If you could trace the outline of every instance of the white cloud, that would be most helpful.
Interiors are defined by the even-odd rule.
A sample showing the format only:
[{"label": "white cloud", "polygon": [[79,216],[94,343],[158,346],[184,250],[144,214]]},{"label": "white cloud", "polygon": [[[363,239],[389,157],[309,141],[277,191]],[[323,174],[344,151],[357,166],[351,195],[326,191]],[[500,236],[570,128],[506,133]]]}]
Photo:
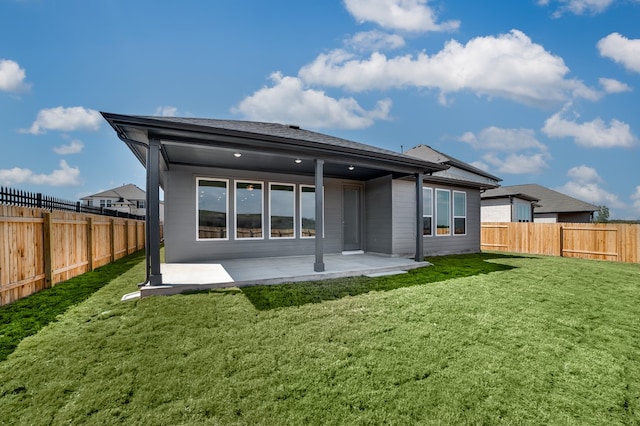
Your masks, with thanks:
[{"label": "white cloud", "polygon": [[98,130],[102,120],[100,113],[97,111],[78,106],[65,108],[60,106],[54,108],[44,109],[39,112],[36,119],[29,129],[23,129],[22,132],[34,134],[42,134],[49,130],[65,131],[88,130]]},{"label": "white cloud", "polygon": [[497,170],[498,172],[508,174],[538,174],[542,172],[542,170],[548,168],[547,160],[550,156],[546,153],[524,154],[510,154],[505,158],[501,158],[494,153],[488,153],[483,156],[482,159],[493,168]]},{"label": "white cloud", "polygon": [[599,81],[600,84],[604,89],[606,93],[620,93],[630,91],[632,90],[630,86],[617,80],[608,78],[600,78]]},{"label": "white cloud", "polygon": [[637,138],[631,133],[630,126],[625,123],[615,119],[610,120],[608,125],[599,117],[589,122],[579,123],[565,119],[562,115],[566,112],[567,106],[559,112],[547,119],[542,130],[548,136],[554,138],[561,138],[568,137],[573,138],[576,144],[587,147],[607,148],[618,147],[631,147],[636,144]]},{"label": "white cloud", "polygon": [[[506,129],[492,126],[482,130],[476,134],[468,131],[457,139],[468,144],[475,149],[489,151],[483,155],[482,160],[472,164],[481,169],[487,171],[493,169],[500,173],[515,174],[538,174],[550,166],[546,163],[551,157],[545,145],[538,141],[533,130],[529,129]],[[499,153],[508,153],[506,157]]]},{"label": "white cloud", "polygon": [[598,183],[581,183],[573,181],[570,181],[555,190],[583,201],[596,205],[605,205],[610,208],[625,208],[626,204],[620,200],[618,196],[605,190]]},{"label": "white cloud", "polygon": [[401,36],[394,34],[389,34],[375,30],[374,31],[362,32],[356,34],[352,37],[344,41],[346,45],[358,51],[365,51],[388,50],[400,48],[405,45],[405,41]]},{"label": "white cloud", "polygon": [[23,168],[0,169],[0,181],[4,182],[8,185],[21,184],[30,184],[52,186],[76,186],[81,184],[80,177],[80,171],[78,167],[70,167],[65,160],[61,160],[59,164],[59,169],[54,170],[49,174],[36,174],[29,169]]},{"label": "white cloud", "polygon": [[508,98],[522,103],[535,105],[565,101],[573,96],[595,100],[601,95],[578,80],[565,78],[569,70],[562,59],[548,52],[540,45],[534,43],[521,31],[513,30],[507,34],[473,38],[465,46],[454,40],[448,41],[440,52],[430,56],[423,52],[416,56],[408,55],[389,58],[378,52],[372,53],[369,58],[361,59],[341,49],[322,54],[300,70],[299,77],[309,84],[318,84],[331,87],[340,87],[353,91],[410,87],[438,89],[444,94],[468,90],[480,95]]},{"label": "white cloud", "polygon": [[20,67],[18,63],[12,60],[4,59],[0,59],[0,91],[12,92],[15,93],[27,91],[30,89],[30,84],[25,83],[26,73],[24,69]]},{"label": "white cloud", "polygon": [[584,165],[573,167],[567,172],[567,176],[573,181],[580,183],[598,183],[602,182],[602,179],[594,168]]},{"label": "white cloud", "polygon": [[611,211],[612,216],[619,218],[629,217],[637,219],[640,215],[640,185],[636,186],[635,192],[630,195],[630,204],[626,203],[617,195],[606,190],[605,188],[606,184],[594,168],[584,165],[579,165],[568,170],[567,175],[569,181],[562,186],[555,189],[561,192],[587,202],[597,205],[604,205],[617,211]]},{"label": "white cloud", "polygon": [[[556,3],[560,3],[559,8],[553,13],[552,17],[560,17],[563,13],[568,12],[578,15],[588,14],[595,15],[603,12],[616,0],[557,0]],[[546,6],[551,3],[549,0],[538,0],[538,5]]]},{"label": "white cloud", "polygon": [[371,126],[376,119],[388,119],[391,105],[391,100],[385,99],[377,102],[375,110],[364,110],[354,98],[344,98],[336,99],[329,96],[322,91],[304,88],[301,80],[295,77],[283,76],[279,73],[274,73],[270,76],[274,86],[260,89],[240,102],[232,112],[241,114],[248,119],[258,121],[290,123],[312,128],[334,128],[359,129]]},{"label": "white cloud", "polygon": [[625,208],[626,204],[620,200],[618,196],[605,190],[602,186],[604,182],[598,173],[594,168],[584,165],[579,165],[568,170],[567,175],[569,181],[562,186],[554,189],[560,192],[586,202],[596,205],[605,205],[610,208]]},{"label": "white cloud", "polygon": [[475,161],[468,164],[470,164],[475,167],[484,171],[489,172],[491,171],[491,168],[486,162],[479,160],[477,161]]},{"label": "white cloud", "polygon": [[447,21],[443,23],[437,23],[437,18],[432,8],[428,6],[428,0],[343,0],[348,11],[356,19],[361,22],[373,22],[384,28],[396,30],[415,32],[440,31],[448,31],[457,29],[460,25],[459,21]]},{"label": "white cloud", "polygon": [[458,140],[469,144],[475,149],[493,150],[500,151],[513,152],[525,149],[533,149],[546,151],[547,147],[536,139],[534,130],[528,129],[507,129],[491,126],[480,131],[477,135],[471,132],[464,133]]},{"label": "white cloud", "polygon": [[176,107],[170,106],[160,106],[155,109],[154,115],[158,116],[167,117],[173,117],[177,116],[178,110]]},{"label": "white cloud", "polygon": [[597,45],[600,55],[611,59],[615,62],[621,64],[628,70],[640,73],[640,39],[629,39],[617,33],[612,33],[600,40]]},{"label": "white cloud", "polygon": [[61,155],[76,154],[81,152],[85,145],[79,140],[71,140],[69,144],[58,146],[60,147],[54,147],[53,150],[56,153]]}]

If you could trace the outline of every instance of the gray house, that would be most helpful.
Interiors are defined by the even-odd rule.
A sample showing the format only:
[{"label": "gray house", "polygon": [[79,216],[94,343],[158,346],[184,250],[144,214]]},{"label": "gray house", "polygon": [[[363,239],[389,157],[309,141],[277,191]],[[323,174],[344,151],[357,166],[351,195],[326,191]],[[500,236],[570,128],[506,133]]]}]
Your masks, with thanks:
[{"label": "gray house", "polygon": [[324,271],[324,253],[370,252],[391,256],[413,257],[421,261],[426,255],[480,251],[480,189],[496,186],[496,182],[480,182],[488,177],[480,173],[476,180],[437,174],[448,170],[450,166],[303,129],[293,125],[224,120],[133,116],[102,113],[119,137],[147,169],[148,253],[148,282],[153,285],[162,283],[159,265],[159,241],[155,241],[158,227],[158,186],[162,185],[165,197],[165,257],[167,263],[184,263],[224,259],[303,255],[315,255],[314,271]]},{"label": "gray house", "polygon": [[597,206],[577,199],[537,184],[525,184],[521,185],[506,186],[485,191],[482,195],[482,222],[489,222],[529,221],[545,223],[563,222],[568,223],[588,223],[593,221],[593,213],[598,210]]}]

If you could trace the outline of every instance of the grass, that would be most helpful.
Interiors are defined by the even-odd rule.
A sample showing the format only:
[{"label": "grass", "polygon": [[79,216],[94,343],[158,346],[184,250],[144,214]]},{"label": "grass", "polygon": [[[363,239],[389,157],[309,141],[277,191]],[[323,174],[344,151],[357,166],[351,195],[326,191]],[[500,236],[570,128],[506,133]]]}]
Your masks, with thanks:
[{"label": "grass", "polygon": [[0,424],[239,424],[354,424],[640,424],[640,265],[545,257],[515,257],[487,254],[469,257],[468,263],[485,262],[495,270],[435,281],[432,276],[448,257],[430,259],[436,266],[416,271],[414,277],[396,276],[414,283],[391,290],[381,283],[394,277],[367,280],[370,287],[388,290],[362,292],[319,303],[287,302],[280,287],[259,290],[279,292],[277,297],[261,295],[266,307],[258,310],[244,292],[236,290],[151,298],[121,304],[120,295],[134,290],[145,270],[142,264],[136,265],[31,337],[26,338],[0,367]]},{"label": "grass", "polygon": [[45,326],[56,319],[71,307],[87,299],[97,290],[112,280],[130,269],[144,259],[144,251],[139,251],[117,261],[66,281],[53,287],[7,305],[0,307],[0,361],[5,360],[9,354],[13,352],[21,340],[36,333]]},{"label": "grass", "polygon": [[285,284],[274,286],[258,286],[246,287],[241,290],[257,309],[264,310],[285,307],[298,306],[309,303],[319,303],[324,301],[340,299],[346,296],[355,296],[373,291],[387,291],[407,287],[437,282],[455,278],[459,278],[511,269],[511,266],[495,263],[485,262],[489,259],[504,258],[511,258],[515,256],[500,254],[473,254],[471,255],[455,255],[432,258],[433,266],[427,269],[410,270],[407,274],[382,277],[376,278],[356,277],[308,282]]}]

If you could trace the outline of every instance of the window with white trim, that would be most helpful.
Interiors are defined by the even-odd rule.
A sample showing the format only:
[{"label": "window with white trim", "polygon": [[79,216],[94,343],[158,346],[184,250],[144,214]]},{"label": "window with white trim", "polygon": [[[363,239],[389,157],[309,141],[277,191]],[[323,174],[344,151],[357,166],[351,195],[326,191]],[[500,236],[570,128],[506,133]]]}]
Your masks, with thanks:
[{"label": "window with white trim", "polygon": [[454,231],[454,235],[466,235],[467,213],[466,192],[457,191],[453,191],[453,213]]},{"label": "window with white trim", "polygon": [[270,183],[269,185],[270,229],[270,238],[295,238],[295,186],[291,184]]},{"label": "window with white trim", "polygon": [[316,218],[315,197],[315,187],[308,185],[300,185],[300,238],[314,238],[316,230],[315,222]]},{"label": "window with white trim", "polygon": [[423,236],[429,236],[433,235],[432,225],[433,223],[433,189],[428,187],[422,187],[423,217]]},{"label": "window with white trim", "polygon": [[451,234],[451,195],[450,190],[436,189],[436,236],[445,236]]},{"label": "window with white trim", "polygon": [[235,209],[236,239],[259,239],[263,238],[263,186],[262,182],[245,181],[235,181]]},{"label": "window with white trim", "polygon": [[228,181],[224,180],[219,180],[198,178],[197,183],[196,206],[198,225],[198,240],[204,240],[213,239],[224,240],[228,239]]}]

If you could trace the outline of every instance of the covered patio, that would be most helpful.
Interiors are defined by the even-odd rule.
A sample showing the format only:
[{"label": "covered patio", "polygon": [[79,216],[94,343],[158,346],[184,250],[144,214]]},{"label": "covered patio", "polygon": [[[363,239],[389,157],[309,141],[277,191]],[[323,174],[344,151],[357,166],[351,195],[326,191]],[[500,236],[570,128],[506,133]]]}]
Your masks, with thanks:
[{"label": "covered patio", "polygon": [[291,282],[298,282],[358,276],[374,277],[378,276],[402,274],[410,270],[432,265],[425,261],[417,262],[413,259],[394,257],[365,253],[347,253],[343,254],[328,254],[324,256],[326,270],[319,272],[313,270],[314,256],[295,256],[240,259],[193,263],[162,263],[161,268],[164,284],[152,286],[141,286],[140,291],[123,296],[123,300],[154,295],[168,295],[191,291],[259,285],[270,285]]}]

